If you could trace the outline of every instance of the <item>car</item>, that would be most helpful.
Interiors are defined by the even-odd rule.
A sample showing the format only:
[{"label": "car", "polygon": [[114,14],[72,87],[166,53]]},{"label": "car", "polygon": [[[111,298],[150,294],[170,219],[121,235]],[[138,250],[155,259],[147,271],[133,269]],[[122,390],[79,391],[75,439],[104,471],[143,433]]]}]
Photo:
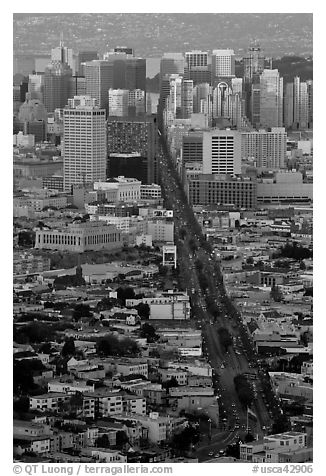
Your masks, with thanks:
[{"label": "car", "polygon": [[210,452],[209,451],[208,456],[212,456],[210,457],[214,456],[214,452]]},{"label": "car", "polygon": [[235,430],[240,429],[240,427],[237,423],[234,428]]},{"label": "car", "polygon": [[221,456],[219,454],[215,454],[214,457],[215,458],[219,458]]}]

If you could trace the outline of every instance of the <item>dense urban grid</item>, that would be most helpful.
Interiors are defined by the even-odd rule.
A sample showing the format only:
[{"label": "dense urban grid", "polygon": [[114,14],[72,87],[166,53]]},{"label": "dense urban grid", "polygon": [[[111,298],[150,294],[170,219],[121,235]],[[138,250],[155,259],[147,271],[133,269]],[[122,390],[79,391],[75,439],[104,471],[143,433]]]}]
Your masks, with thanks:
[{"label": "dense urban grid", "polygon": [[[13,297],[13,460],[20,462],[73,463],[151,463],[158,462],[203,463],[304,463],[313,460],[313,208],[313,99],[312,56],[267,57],[257,39],[242,47],[241,54],[230,48],[218,49],[218,42],[208,48],[162,53],[157,74],[146,75],[147,58],[137,56],[134,45],[79,49],[70,45],[61,35],[47,56],[19,51],[14,56],[13,99],[13,166],[14,186],[13,209],[14,284]],[[15,27],[16,40],[27,21],[17,17]],[[30,20],[36,36],[38,22]],[[309,32],[305,30],[305,45],[309,44]]]}]

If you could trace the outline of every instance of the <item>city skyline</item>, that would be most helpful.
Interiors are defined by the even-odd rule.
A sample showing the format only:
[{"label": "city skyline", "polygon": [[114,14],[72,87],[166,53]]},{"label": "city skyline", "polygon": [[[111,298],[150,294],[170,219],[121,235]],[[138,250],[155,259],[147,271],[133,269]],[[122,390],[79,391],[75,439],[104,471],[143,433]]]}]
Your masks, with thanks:
[{"label": "city skyline", "polygon": [[131,14],[14,14],[13,127],[13,457],[18,473],[24,463],[128,464],[213,463],[251,463],[253,472],[267,464],[287,463],[312,472],[314,431],[313,282],[313,190],[314,184],[312,14]]}]

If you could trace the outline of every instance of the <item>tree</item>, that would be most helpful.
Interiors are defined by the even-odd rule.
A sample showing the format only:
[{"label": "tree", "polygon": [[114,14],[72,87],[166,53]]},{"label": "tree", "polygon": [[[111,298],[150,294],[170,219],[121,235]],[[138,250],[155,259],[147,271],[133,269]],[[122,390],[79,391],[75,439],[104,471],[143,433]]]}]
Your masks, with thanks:
[{"label": "tree", "polygon": [[22,247],[26,247],[30,248],[35,246],[35,241],[36,233],[32,231],[20,231],[18,235],[18,245]]},{"label": "tree", "polygon": [[198,249],[198,247],[194,239],[192,238],[188,241],[189,247],[192,252],[193,253],[197,251]]},{"label": "tree", "polygon": [[180,386],[179,385],[175,377],[170,377],[172,378],[162,383],[162,387],[167,390],[170,388],[176,387]]},{"label": "tree", "polygon": [[249,256],[246,261],[246,262],[248,265],[252,265],[254,264],[254,260],[252,256]]},{"label": "tree", "polygon": [[181,432],[175,435],[172,439],[172,447],[178,452],[183,453],[190,450],[191,446],[199,442],[200,437],[200,433],[197,427],[189,425]]},{"label": "tree", "polygon": [[152,343],[156,341],[159,337],[156,333],[155,328],[151,325],[147,323],[146,323],[142,325],[140,333],[140,337],[142,338],[146,338],[149,343]]},{"label": "tree", "polygon": [[229,347],[233,345],[233,340],[231,335],[227,328],[221,328],[218,330],[219,340],[220,344],[222,348],[223,348],[225,352],[227,351]]},{"label": "tree", "polygon": [[89,305],[81,304],[77,304],[74,309],[73,314],[73,318],[76,322],[85,317],[92,317],[93,314],[90,311],[90,307]]},{"label": "tree", "polygon": [[186,229],[182,227],[179,232],[180,239],[184,240],[186,238],[187,234],[187,233]]},{"label": "tree", "polygon": [[250,433],[247,433],[244,438],[244,442],[247,443],[251,443],[249,442],[255,441],[255,440],[254,436]]},{"label": "tree", "polygon": [[127,442],[128,444],[129,440],[125,432],[123,431],[118,431],[116,434],[116,445],[119,447],[123,447]]},{"label": "tree", "polygon": [[271,299],[272,299],[276,302],[281,302],[283,298],[283,295],[278,286],[273,286],[271,290],[270,295]]},{"label": "tree", "polygon": [[129,287],[119,287],[117,290],[117,298],[121,301],[123,305],[125,305],[126,299],[134,299],[135,297],[135,293],[133,289]]},{"label": "tree", "polygon": [[169,270],[170,269],[166,266],[161,265],[163,264],[159,264],[158,269],[159,275],[162,276],[166,276]]},{"label": "tree", "polygon": [[227,446],[225,451],[225,455],[231,457],[238,459],[240,459],[240,443],[239,441]]},{"label": "tree", "polygon": [[70,338],[65,341],[67,342],[65,342],[61,352],[61,355],[65,357],[66,356],[72,356],[75,354],[75,350],[76,351],[73,337],[70,337]]},{"label": "tree", "polygon": [[139,317],[142,319],[149,319],[150,312],[150,308],[148,304],[146,303],[139,303],[136,307],[135,305],[135,309],[137,309]]},{"label": "tree", "polygon": [[13,407],[14,411],[15,411],[19,413],[27,413],[29,409],[30,405],[29,401],[29,397],[22,397],[17,400],[14,401]]},{"label": "tree", "polygon": [[13,388],[14,394],[20,393],[20,392],[24,393],[28,393],[34,386],[34,382],[31,368],[26,361],[20,361],[14,362],[13,369]]},{"label": "tree", "polygon": [[251,385],[247,380],[245,376],[241,375],[237,375],[234,379],[234,383],[236,391],[238,395],[238,397],[243,406],[248,407],[250,406],[254,399],[254,393]]},{"label": "tree", "polygon": [[285,414],[281,414],[283,415],[280,415],[275,419],[273,424],[272,427],[271,434],[276,434],[285,432],[290,430],[291,429],[291,425],[289,420],[287,416]]},{"label": "tree", "polygon": [[108,335],[98,339],[96,346],[98,354],[102,356],[133,356],[138,354],[139,350],[138,346],[136,342],[129,338],[118,339],[118,338],[112,335]]},{"label": "tree", "polygon": [[101,448],[109,448],[110,446],[110,444],[109,439],[107,434],[103,434],[97,438],[95,442],[95,446]]}]

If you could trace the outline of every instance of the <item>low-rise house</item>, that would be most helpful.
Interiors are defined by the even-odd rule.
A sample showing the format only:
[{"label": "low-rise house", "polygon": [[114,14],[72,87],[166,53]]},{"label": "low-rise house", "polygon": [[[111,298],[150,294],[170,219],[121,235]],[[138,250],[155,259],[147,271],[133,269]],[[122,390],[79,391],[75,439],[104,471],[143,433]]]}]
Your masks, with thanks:
[{"label": "low-rise house", "polygon": [[59,411],[61,405],[69,401],[72,396],[61,393],[50,392],[48,393],[29,397],[30,405],[30,409],[35,410],[44,411],[49,410],[53,412]]}]

